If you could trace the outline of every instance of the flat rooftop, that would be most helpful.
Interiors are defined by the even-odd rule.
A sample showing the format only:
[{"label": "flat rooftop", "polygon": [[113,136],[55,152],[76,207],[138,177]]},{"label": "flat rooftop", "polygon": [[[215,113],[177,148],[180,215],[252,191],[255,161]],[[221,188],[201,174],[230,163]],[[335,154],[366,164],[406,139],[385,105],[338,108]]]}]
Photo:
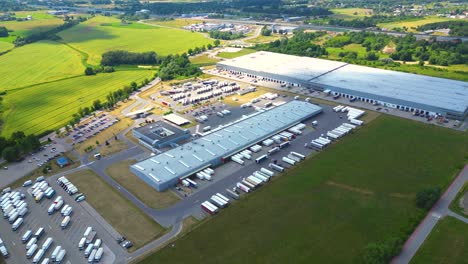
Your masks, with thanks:
[{"label": "flat rooftop", "polygon": [[184,130],[178,128],[165,122],[161,121],[157,121],[157,122],[145,125],[140,127],[134,128],[134,130],[143,135],[154,141],[156,140],[161,141],[166,141],[179,136],[185,133]]},{"label": "flat rooftop", "polygon": [[347,64],[346,63],[335,61],[314,58],[295,56],[277,53],[262,51],[261,51],[228,60],[223,61],[218,63],[219,65],[223,65],[245,69],[258,72],[260,76],[262,72],[267,73],[287,76],[304,81],[308,81],[316,77],[343,66]]},{"label": "flat rooftop", "polygon": [[321,107],[307,102],[295,100],[267,110],[259,111],[219,128],[215,129],[209,134],[205,136],[147,159],[143,161],[131,166],[134,170],[139,172],[137,175],[145,178],[156,185],[173,180],[176,178],[183,178],[189,176],[206,167],[216,165],[222,162],[222,160],[260,141],[286,129],[300,122],[321,112]]},{"label": "flat rooftop", "polygon": [[271,75],[283,76],[303,81],[302,85],[316,85],[329,88],[340,88],[382,97],[386,97],[403,101],[431,106],[457,112],[464,112],[468,107],[468,82],[459,81],[401,72],[380,69],[321,59],[261,51],[218,63],[219,66],[227,66],[255,73],[260,76],[264,73]]},{"label": "flat rooftop", "polygon": [[459,81],[400,72],[349,64],[348,65],[330,72],[311,81],[311,83],[346,89],[355,91],[365,93],[388,97],[404,101],[412,102],[460,112],[464,112],[468,106],[468,82]]}]

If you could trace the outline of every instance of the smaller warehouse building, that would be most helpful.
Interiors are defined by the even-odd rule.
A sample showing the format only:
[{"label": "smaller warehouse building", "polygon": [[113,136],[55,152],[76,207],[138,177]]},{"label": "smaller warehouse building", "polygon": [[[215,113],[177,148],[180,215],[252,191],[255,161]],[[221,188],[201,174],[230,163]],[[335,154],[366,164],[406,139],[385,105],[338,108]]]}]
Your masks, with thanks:
[{"label": "smaller warehouse building", "polygon": [[133,129],[132,133],[134,137],[138,139],[140,144],[146,147],[152,151],[170,146],[181,142],[190,138],[191,134],[189,130],[185,129],[180,129],[167,123],[162,121],[157,122]]},{"label": "smaller warehouse building", "polygon": [[208,167],[215,167],[229,160],[232,155],[268,138],[322,112],[322,107],[307,102],[295,100],[276,107],[255,112],[238,120],[215,129],[204,136],[152,157],[131,166],[129,170],[158,191],[163,191],[175,185],[181,180],[194,174]]},{"label": "smaller warehouse building", "polygon": [[164,116],[163,115],[163,119],[169,122],[178,126],[182,126],[191,123],[190,121],[185,118],[182,117],[176,114],[172,113]]}]

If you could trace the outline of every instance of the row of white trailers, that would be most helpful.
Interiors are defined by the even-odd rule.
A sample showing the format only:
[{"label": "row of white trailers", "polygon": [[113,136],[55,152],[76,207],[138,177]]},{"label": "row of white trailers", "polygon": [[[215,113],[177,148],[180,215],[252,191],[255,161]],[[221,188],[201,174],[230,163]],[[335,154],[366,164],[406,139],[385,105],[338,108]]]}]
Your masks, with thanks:
[{"label": "row of white trailers", "polygon": [[313,148],[321,150],[330,144],[331,144],[332,140],[337,140],[350,132],[358,126],[351,124],[347,123],[343,123],[343,124],[336,128],[332,130],[327,132],[326,137],[322,136],[318,138],[311,141],[310,146]]},{"label": "row of white trailers", "polygon": [[335,107],[332,110],[336,112],[347,113],[347,118],[350,122],[351,123],[357,125],[362,125],[365,123],[357,118],[359,118],[366,113],[365,112],[365,111],[348,106],[339,105]]},{"label": "row of white trailers", "polygon": [[171,96],[174,101],[177,101],[182,104],[185,105],[202,102],[202,101],[210,99],[223,94],[230,94],[241,89],[240,88],[239,86],[229,86],[227,87],[222,88],[219,90],[215,90],[211,92],[208,93],[200,94],[196,96],[191,97],[191,94],[179,94]]}]

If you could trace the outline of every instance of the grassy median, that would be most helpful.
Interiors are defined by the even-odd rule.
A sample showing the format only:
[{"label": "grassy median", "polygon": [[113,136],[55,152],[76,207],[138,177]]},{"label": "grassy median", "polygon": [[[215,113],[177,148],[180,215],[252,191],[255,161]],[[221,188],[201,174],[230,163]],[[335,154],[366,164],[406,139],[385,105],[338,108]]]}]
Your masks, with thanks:
[{"label": "grassy median", "polygon": [[151,219],[142,211],[128,200],[122,196],[91,170],[83,170],[68,176],[67,176],[87,197],[87,202],[110,224],[121,234],[134,243],[132,250],[134,250],[162,235],[165,230],[157,223]]},{"label": "grassy median", "polygon": [[135,195],[137,198],[148,206],[157,209],[169,207],[169,206],[174,204],[179,201],[179,197],[171,191],[169,190],[163,192],[159,192],[147,184],[139,178],[134,174],[129,171],[129,166],[137,162],[134,160],[127,160],[120,162],[116,163],[110,166],[106,169],[106,173],[110,176],[126,189]]}]

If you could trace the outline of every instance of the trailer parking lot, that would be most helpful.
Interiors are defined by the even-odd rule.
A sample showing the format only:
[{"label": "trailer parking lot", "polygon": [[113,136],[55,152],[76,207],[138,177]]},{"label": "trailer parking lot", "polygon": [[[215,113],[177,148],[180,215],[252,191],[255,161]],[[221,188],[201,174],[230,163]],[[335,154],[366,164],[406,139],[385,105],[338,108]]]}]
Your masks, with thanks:
[{"label": "trailer parking lot", "polygon": [[[53,239],[53,243],[46,251],[42,259],[51,257],[52,251],[59,245],[66,250],[66,255],[62,263],[87,263],[83,250],[79,250],[78,245],[87,227],[91,226],[96,233],[96,237],[102,240],[102,246],[104,252],[100,263],[124,263],[127,253],[115,240],[118,235],[106,222],[100,221],[100,216],[85,201],[81,202],[77,202],[57,184],[56,180],[57,176],[48,179],[48,183],[56,192],[55,196],[51,199],[43,198],[41,202],[36,203],[34,198],[30,195],[31,191],[31,187],[23,187],[18,190],[25,194],[25,202],[27,202],[29,210],[28,214],[24,218],[24,222],[20,228],[16,231],[12,231],[12,228],[7,219],[0,220],[0,234],[10,254],[7,263],[31,263],[33,258],[27,259],[25,244],[22,243],[21,238],[27,230],[32,230],[33,234],[38,228],[43,227],[45,231],[36,244],[40,247],[49,236]],[[64,203],[72,206],[73,210],[70,222],[66,228],[62,229],[61,224],[64,218],[58,210],[49,216],[48,209],[57,196],[62,196]]]}]

